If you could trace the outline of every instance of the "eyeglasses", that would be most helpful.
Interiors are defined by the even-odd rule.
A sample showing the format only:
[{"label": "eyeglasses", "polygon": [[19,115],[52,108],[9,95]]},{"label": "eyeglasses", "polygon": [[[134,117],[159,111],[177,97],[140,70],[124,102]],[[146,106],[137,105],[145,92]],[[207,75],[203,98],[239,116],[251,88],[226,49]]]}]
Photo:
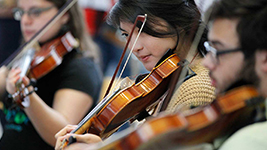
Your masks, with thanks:
[{"label": "eyeglasses", "polygon": [[15,20],[20,21],[22,17],[25,13],[30,17],[32,18],[36,18],[40,16],[41,13],[49,10],[54,7],[56,6],[48,6],[50,7],[42,8],[32,8],[27,11],[22,10],[24,9],[18,8],[14,8],[12,9],[13,13],[13,16]]},{"label": "eyeglasses", "polygon": [[206,49],[208,54],[211,54],[211,57],[214,64],[219,64],[219,57],[220,55],[234,52],[241,51],[241,48],[230,49],[219,51],[217,51],[217,49],[211,46],[209,42],[205,41],[207,42],[204,42],[204,45]]}]

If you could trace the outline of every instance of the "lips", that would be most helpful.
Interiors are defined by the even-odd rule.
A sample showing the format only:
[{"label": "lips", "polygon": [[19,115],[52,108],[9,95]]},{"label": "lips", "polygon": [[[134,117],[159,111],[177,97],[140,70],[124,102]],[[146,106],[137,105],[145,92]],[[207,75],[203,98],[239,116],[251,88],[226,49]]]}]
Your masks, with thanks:
[{"label": "lips", "polygon": [[145,55],[137,57],[140,58],[138,59],[144,62],[149,60],[147,59],[149,59],[151,55]]},{"label": "lips", "polygon": [[24,30],[24,35],[26,38],[30,38],[36,33],[34,31],[30,30]]},{"label": "lips", "polygon": [[215,87],[216,87],[216,80],[213,78],[211,73],[209,73],[209,74],[211,81],[211,85]]},{"label": "lips", "polygon": [[215,79],[211,79],[211,85],[215,87],[216,87],[216,80]]}]

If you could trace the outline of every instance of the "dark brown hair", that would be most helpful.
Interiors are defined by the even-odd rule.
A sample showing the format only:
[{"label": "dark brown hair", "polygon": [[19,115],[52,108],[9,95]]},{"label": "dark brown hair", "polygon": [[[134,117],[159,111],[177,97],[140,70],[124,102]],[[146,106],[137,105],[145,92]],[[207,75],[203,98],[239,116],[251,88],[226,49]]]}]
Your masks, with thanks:
[{"label": "dark brown hair", "polygon": [[220,1],[214,2],[213,6],[211,6],[212,10],[213,10],[211,14],[210,21],[214,20],[218,18],[235,19],[239,20],[236,31],[237,31],[239,37],[240,45],[244,54],[245,54],[245,59],[249,57],[254,56],[256,50],[263,49],[267,50],[267,23],[267,0],[222,0]]},{"label": "dark brown hair", "polygon": [[[80,45],[80,49],[86,53],[86,55],[88,55],[96,60],[98,60],[98,49],[96,45],[93,41],[86,29],[85,23],[84,21],[84,17],[80,7],[79,7],[77,3],[68,11],[70,17],[68,22],[67,23],[63,28],[67,28],[67,30],[71,31],[71,32],[75,38],[79,39]],[[59,10],[66,2],[66,0],[45,0],[53,3]]]},{"label": "dark brown hair", "polygon": [[[129,22],[133,23],[138,15],[142,15],[147,14],[147,21],[144,27],[143,32],[144,32],[152,36],[159,37],[159,38],[170,37],[186,38],[190,36],[195,35],[197,29],[196,24],[199,25],[201,21],[201,15],[194,1],[192,0],[132,0],[119,0],[110,12],[108,19],[107,18],[108,23],[113,25],[117,27],[119,26],[120,22]],[[205,31],[198,46],[198,50],[205,51],[203,44],[207,39],[206,35],[206,31]],[[161,31],[157,26],[164,27]],[[184,37],[180,37],[183,31]],[[140,23],[136,26],[140,28]],[[162,20],[167,23],[162,23],[161,19]]]}]

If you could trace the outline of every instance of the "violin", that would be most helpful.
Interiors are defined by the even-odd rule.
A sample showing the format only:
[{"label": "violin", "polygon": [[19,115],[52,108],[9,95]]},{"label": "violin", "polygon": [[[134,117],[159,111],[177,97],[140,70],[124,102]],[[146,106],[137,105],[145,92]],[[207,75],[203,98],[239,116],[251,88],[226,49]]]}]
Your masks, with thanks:
[{"label": "violin", "polygon": [[[32,79],[37,80],[44,76],[53,70],[58,66],[60,65],[65,55],[70,52],[79,45],[75,38],[74,38],[70,32],[68,32],[63,35],[43,45],[39,51],[35,53],[33,51],[29,50],[27,54],[34,55],[33,56],[29,56],[29,60],[31,60],[29,68],[23,69],[22,68],[22,72],[20,76],[23,77],[28,71],[28,76]],[[14,102],[18,105],[23,108],[29,106],[29,102],[25,97],[30,94],[28,93],[31,91],[27,91],[27,88],[23,85],[21,85],[21,86],[17,92],[12,95],[12,98]],[[23,57],[27,58],[27,57],[27,55]],[[27,63],[27,59],[25,59],[26,61]],[[30,58],[33,57],[32,59]],[[20,67],[23,68],[25,67]]]},{"label": "violin", "polygon": [[[99,103],[102,105],[99,110],[96,109],[100,108],[97,106],[79,123],[77,128],[70,133],[83,134],[86,130],[86,132],[93,133],[99,135],[103,139],[107,137],[112,132],[120,127],[123,123],[132,118],[136,116],[161,97],[166,91],[170,82],[171,76],[178,68],[182,68],[177,64],[181,61],[176,54],[173,54],[170,56],[153,69],[146,77],[139,82],[128,87],[118,92],[114,93],[111,97],[104,100],[102,100],[107,102]],[[68,145],[68,141],[65,140],[62,144],[62,149]],[[96,110],[98,113],[93,114]]]},{"label": "violin", "polygon": [[211,142],[215,139],[231,133],[242,127],[243,125],[248,124],[249,119],[248,118],[249,114],[253,111],[254,105],[250,105],[252,100],[257,104],[261,103],[265,100],[262,98],[255,99],[258,95],[258,93],[254,87],[248,86],[244,86],[232,90],[223,95],[218,96],[210,105],[203,107],[193,109],[186,113],[162,114],[155,118],[150,118],[143,124],[134,130],[130,128],[101,143],[94,144],[89,146],[89,149],[95,149],[106,150],[110,149],[115,150],[121,150],[125,149],[129,150],[140,149],[169,149],[180,148],[184,146],[193,145],[207,142]]},{"label": "violin", "polygon": [[36,53],[31,63],[30,72],[30,76],[36,79],[38,79],[44,76],[51,71],[61,64],[62,60],[63,60],[63,56],[70,52],[75,48],[77,48],[79,44],[77,40],[74,38],[70,32],[68,32],[63,35],[49,42],[42,46],[41,50]]},{"label": "violin", "polygon": [[52,19],[39,31],[27,42],[25,43],[8,58],[1,66],[5,65],[9,68],[15,68],[17,67],[21,69],[20,78],[16,84],[17,92],[8,97],[21,107],[23,108],[29,106],[29,102],[26,98],[32,91],[28,91],[27,87],[30,86],[22,84],[22,77],[26,75],[36,80],[44,76],[55,68],[60,65],[63,59],[64,55],[71,51],[74,48],[78,46],[78,43],[71,34],[72,33],[68,32],[64,35],[57,38],[49,42],[42,46],[41,50],[37,51],[36,45],[38,45],[38,41],[55,22],[67,12],[67,10],[71,8],[78,0],[68,0],[64,5]]},{"label": "violin", "polygon": [[[138,82],[123,90],[119,89],[110,95],[107,95],[109,91],[122,59],[126,51],[134,31],[136,25],[139,20],[143,22],[136,39],[134,43],[136,42],[141,32],[143,27],[146,20],[146,16],[139,15],[136,19],[131,32],[127,41],[126,46],[120,60],[112,79],[108,89],[103,100],[81,121],[76,129],[70,132],[76,134],[91,133],[95,134],[99,136],[103,139],[107,138],[110,134],[117,130],[122,124],[129,120],[135,120],[141,112],[145,111],[147,107],[155,103],[167,90],[174,73],[181,72],[181,68],[179,64],[180,60],[176,54],[173,54],[172,50],[168,50],[166,54],[162,57],[153,69],[148,75]],[[72,137],[69,139],[65,139],[61,144],[61,149],[63,149],[67,146],[73,143]],[[131,51],[134,49],[134,44]]]}]

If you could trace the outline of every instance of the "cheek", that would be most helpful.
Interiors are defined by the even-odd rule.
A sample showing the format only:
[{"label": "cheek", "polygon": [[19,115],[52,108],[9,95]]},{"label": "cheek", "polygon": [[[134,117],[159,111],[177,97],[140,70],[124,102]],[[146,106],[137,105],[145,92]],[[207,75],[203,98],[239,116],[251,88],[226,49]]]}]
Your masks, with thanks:
[{"label": "cheek", "polygon": [[256,59],[255,64],[255,71],[258,76],[261,77],[262,73],[261,69],[261,65],[259,61],[260,60],[256,58],[255,61]]},{"label": "cheek", "polygon": [[51,27],[42,37],[41,39],[40,37],[40,41],[42,42],[46,41],[55,36],[56,36],[61,28],[60,24],[57,23]]},{"label": "cheek", "polygon": [[257,76],[259,79],[259,87],[260,85],[259,89],[261,93],[262,94],[267,97],[266,90],[267,92],[266,88],[267,90],[267,86],[264,85],[267,85],[267,82],[264,77],[264,74],[261,68],[261,62],[260,64],[259,59],[256,58],[255,67],[255,72]]},{"label": "cheek", "polygon": [[156,41],[154,42],[149,44],[149,49],[152,54],[157,57],[160,57],[161,58],[165,53],[169,48],[170,50],[170,46],[167,45],[169,44],[163,43],[159,42],[161,41],[157,42]]},{"label": "cheek", "polygon": [[[241,58],[240,61],[228,61],[226,64],[225,61],[221,68],[219,68],[220,70],[220,72],[218,72],[218,80],[222,82],[220,83],[226,86],[226,87],[232,84],[239,79],[241,71],[243,67],[242,59]],[[239,60],[239,59],[240,58],[236,58],[236,60]]]}]

